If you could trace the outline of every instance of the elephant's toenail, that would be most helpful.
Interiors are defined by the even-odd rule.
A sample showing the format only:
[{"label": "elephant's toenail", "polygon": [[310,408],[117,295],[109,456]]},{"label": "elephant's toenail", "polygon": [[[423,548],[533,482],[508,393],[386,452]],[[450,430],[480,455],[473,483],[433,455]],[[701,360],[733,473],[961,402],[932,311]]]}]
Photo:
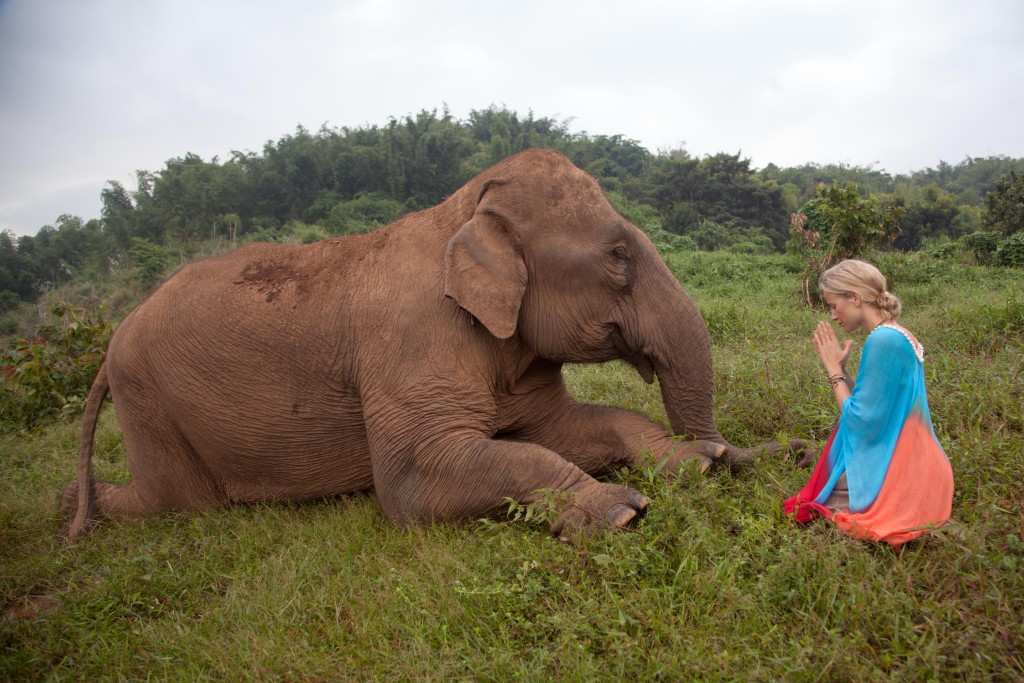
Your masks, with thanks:
[{"label": "elephant's toenail", "polygon": [[624,527],[634,520],[637,516],[637,511],[627,505],[621,504],[616,504],[606,512],[606,518],[611,525],[617,527]]},{"label": "elephant's toenail", "polygon": [[642,512],[647,510],[650,504],[650,500],[645,496],[634,490],[630,495],[630,503],[632,507]]}]

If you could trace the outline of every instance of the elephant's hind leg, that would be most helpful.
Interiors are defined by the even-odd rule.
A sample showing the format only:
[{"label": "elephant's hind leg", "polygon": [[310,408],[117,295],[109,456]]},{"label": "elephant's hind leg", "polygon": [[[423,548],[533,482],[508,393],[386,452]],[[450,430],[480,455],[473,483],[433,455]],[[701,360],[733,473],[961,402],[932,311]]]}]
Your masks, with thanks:
[{"label": "elephant's hind leg", "polygon": [[117,493],[108,488],[108,500],[112,513],[123,505],[128,514],[146,514],[151,510],[159,511],[164,509],[191,510],[213,507],[226,499],[223,491],[184,434],[169,420],[153,420],[141,424],[136,417],[133,421],[134,428],[127,427],[128,419],[122,422],[128,466],[135,489]]},{"label": "elephant's hind leg", "polygon": [[[219,487],[181,431],[158,410],[142,415],[131,409],[131,400],[121,400],[117,407],[118,417],[124,440],[131,481],[123,484],[92,479],[94,512],[97,517],[139,517],[153,515],[168,510],[192,510],[212,507],[225,499]],[[62,508],[77,501],[78,481],[72,481],[62,494]]]}]

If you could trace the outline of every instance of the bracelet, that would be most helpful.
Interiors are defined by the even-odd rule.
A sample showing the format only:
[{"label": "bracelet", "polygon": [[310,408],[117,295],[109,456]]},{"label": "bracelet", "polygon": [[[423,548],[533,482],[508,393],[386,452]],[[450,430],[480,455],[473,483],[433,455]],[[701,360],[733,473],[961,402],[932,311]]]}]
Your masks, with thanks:
[{"label": "bracelet", "polygon": [[827,380],[833,388],[837,388],[840,383],[845,382],[847,378],[845,373],[838,373],[827,376]]}]

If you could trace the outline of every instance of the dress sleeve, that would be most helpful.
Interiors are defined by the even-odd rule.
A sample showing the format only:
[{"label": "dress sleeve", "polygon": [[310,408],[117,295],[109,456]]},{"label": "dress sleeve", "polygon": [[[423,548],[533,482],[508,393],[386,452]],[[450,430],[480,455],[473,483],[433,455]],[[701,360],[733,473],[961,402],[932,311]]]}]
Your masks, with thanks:
[{"label": "dress sleeve", "polygon": [[837,438],[840,442],[836,460],[837,469],[845,469],[849,488],[851,513],[864,511],[874,502],[885,478],[898,438],[914,404],[914,382],[917,359],[909,342],[901,333],[890,328],[879,328],[866,340],[853,393],[843,404]]}]

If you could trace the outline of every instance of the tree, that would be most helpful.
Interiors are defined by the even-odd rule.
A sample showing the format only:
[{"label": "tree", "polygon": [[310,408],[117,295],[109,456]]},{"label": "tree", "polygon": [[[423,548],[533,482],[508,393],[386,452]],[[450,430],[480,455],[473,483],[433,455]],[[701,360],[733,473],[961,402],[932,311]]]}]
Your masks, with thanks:
[{"label": "tree", "polygon": [[143,290],[149,290],[159,282],[167,265],[168,255],[165,249],[145,239],[135,237],[133,241],[130,253],[133,262],[136,269],[138,278]]},{"label": "tree", "polygon": [[925,169],[913,173],[900,184],[908,186],[903,192],[909,193],[912,188],[935,184],[941,189],[956,197],[959,204],[977,205],[982,203],[986,194],[992,191],[1000,179],[1011,172],[1024,173],[1024,159],[1014,159],[1004,156],[994,156],[985,158],[967,158],[955,165],[942,161],[934,168]]},{"label": "tree", "polygon": [[128,249],[131,244],[131,239],[135,231],[135,207],[127,190],[120,182],[112,180],[101,191],[101,201],[102,205],[101,214],[104,230],[115,242],[122,249]]},{"label": "tree", "polygon": [[32,235],[0,241],[0,289],[33,301],[46,286],[103,271],[120,257],[128,262],[136,237],[162,248],[224,235],[269,240],[290,239],[288,226],[308,226],[305,236],[369,230],[404,212],[439,203],[475,174],[510,155],[535,146],[556,149],[598,179],[604,189],[629,201],[655,208],[659,240],[704,248],[763,249],[766,236],[777,250],[785,247],[790,217],[817,197],[820,185],[855,185],[862,201],[894,194],[877,202],[905,206],[897,248],[916,249],[923,238],[974,234],[983,229],[1009,234],[1021,231],[1021,188],[1024,160],[1005,157],[974,158],[894,177],[872,166],[806,164],[786,169],[771,164],[756,172],[741,154],[723,153],[693,159],[683,148],[650,154],[639,142],[621,136],[570,132],[571,119],[539,117],[492,105],[470,113],[465,121],[454,120],[446,108],[393,118],[383,126],[307,129],[300,127],[255,151],[232,151],[227,161],[205,160],[193,154],[172,158],[158,171],[136,170],[134,188],[110,180],[101,192],[102,219],[95,223],[65,215]]},{"label": "tree", "polygon": [[774,180],[781,186],[789,186],[791,192],[796,190],[798,206],[813,198],[819,184],[854,183],[862,194],[886,194],[894,191],[894,178],[888,173],[875,168],[874,165],[864,166],[855,166],[844,164],[819,164],[809,163],[801,166],[782,168],[770,163],[760,172],[759,177],[764,180]]},{"label": "tree", "polygon": [[1005,235],[1009,235],[1024,231],[1024,174],[1018,174],[1011,170],[1008,178],[1004,176],[995,184],[995,188],[985,196],[985,212],[984,222],[986,227],[1000,232]]},{"label": "tree", "polygon": [[952,196],[933,183],[924,188],[920,199],[908,202],[901,223],[901,231],[893,243],[894,247],[903,250],[915,250],[919,248],[922,239],[944,236],[955,236],[957,220],[959,209]]},{"label": "tree", "polygon": [[663,214],[665,230],[678,234],[688,235],[705,221],[710,221],[736,233],[747,233],[752,229],[768,236],[778,250],[785,245],[787,220],[782,188],[774,180],[764,181],[755,176],[750,167],[750,160],[741,158],[739,154],[715,154],[696,161],[682,149],[661,157],[655,163],[645,198]]},{"label": "tree", "polygon": [[819,275],[840,260],[862,257],[869,249],[892,242],[899,233],[903,208],[873,195],[866,199],[861,198],[854,183],[841,186],[820,184],[813,199],[806,203],[798,214],[791,216],[791,238],[788,245],[790,251],[799,255],[806,263],[801,284],[808,306],[813,306],[821,294],[815,290]]}]

